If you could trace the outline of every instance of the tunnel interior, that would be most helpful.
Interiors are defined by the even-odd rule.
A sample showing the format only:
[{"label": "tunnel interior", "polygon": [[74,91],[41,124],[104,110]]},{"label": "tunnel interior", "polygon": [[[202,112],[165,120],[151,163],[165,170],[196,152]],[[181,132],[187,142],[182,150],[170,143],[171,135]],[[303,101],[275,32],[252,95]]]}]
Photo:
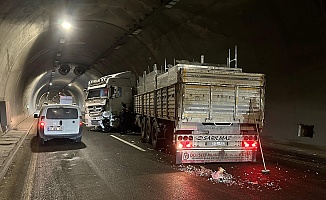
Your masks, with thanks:
[{"label": "tunnel interior", "polygon": [[[272,138],[324,146],[326,125],[323,119],[326,108],[324,102],[326,85],[324,79],[326,59],[326,17],[325,10],[326,4],[324,0],[304,1],[269,1],[247,0],[235,1],[213,0],[198,1],[194,0],[129,0],[113,1],[68,0],[49,1],[33,0],[27,1],[0,1],[0,30],[0,77],[2,81],[0,88],[0,122],[3,130],[14,128],[21,121],[32,114],[45,101],[58,101],[59,95],[68,95],[73,97],[75,103],[82,108],[88,81],[106,75],[129,70],[139,76],[156,64],[160,67],[166,62],[173,64],[175,59],[199,61],[201,55],[205,55],[205,62],[225,64],[229,49],[238,48],[238,65],[245,72],[262,73],[266,75],[266,106],[264,135]],[[314,125],[314,138],[297,138],[298,124]],[[63,29],[62,24],[66,21],[72,24],[69,30]]]}]

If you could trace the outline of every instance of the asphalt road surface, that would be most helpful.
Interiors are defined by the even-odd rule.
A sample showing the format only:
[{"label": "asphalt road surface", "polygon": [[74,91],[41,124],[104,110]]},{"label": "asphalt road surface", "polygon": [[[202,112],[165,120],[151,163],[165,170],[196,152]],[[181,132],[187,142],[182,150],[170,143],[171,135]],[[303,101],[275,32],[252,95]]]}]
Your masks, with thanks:
[{"label": "asphalt road surface", "polygon": [[[84,129],[82,144],[76,144],[68,140],[52,140],[40,146],[37,141],[35,128],[33,128],[17,154],[12,165],[4,178],[0,183],[0,199],[22,199],[26,200],[51,199],[65,200],[72,199],[105,199],[140,200],[165,199],[169,200],[186,199],[192,200],[229,199],[306,199],[326,199],[325,182],[326,176],[324,163],[289,156],[275,152],[265,152],[266,168],[270,170],[270,174],[262,174],[263,165],[260,158],[257,163],[231,163],[184,165],[174,165],[173,156],[159,151],[153,150],[149,144],[140,143],[140,134],[121,135],[117,133],[108,133],[94,132]],[[222,177],[216,178],[218,167],[225,169]]]}]

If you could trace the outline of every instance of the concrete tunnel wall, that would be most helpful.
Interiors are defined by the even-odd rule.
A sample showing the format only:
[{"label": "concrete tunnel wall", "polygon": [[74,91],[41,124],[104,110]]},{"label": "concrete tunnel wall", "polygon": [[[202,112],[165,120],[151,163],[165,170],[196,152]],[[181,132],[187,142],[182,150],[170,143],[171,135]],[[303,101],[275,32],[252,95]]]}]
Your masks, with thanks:
[{"label": "concrete tunnel wall", "polygon": [[[326,146],[326,125],[323,118],[326,112],[325,97],[324,92],[326,88],[324,75],[326,71],[326,66],[325,34],[326,30],[325,3],[321,1],[303,1],[299,3],[295,1],[242,1],[242,8],[232,6],[228,8],[215,4],[216,13],[199,13],[192,21],[187,21],[169,31],[169,24],[162,19],[161,25],[156,23],[156,27],[143,28],[143,34],[139,38],[150,51],[142,49],[131,55],[127,53],[117,55],[114,51],[111,59],[113,63],[123,62],[128,64],[130,70],[140,74],[147,69],[147,65],[136,66],[138,62],[152,64],[148,61],[143,59],[152,56],[155,61],[163,61],[165,57],[174,58],[182,58],[190,60],[194,59],[199,60],[200,53],[205,55],[205,61],[212,63],[224,63],[227,54],[226,49],[238,45],[239,66],[246,72],[254,72],[265,73],[267,78],[265,125],[263,135],[289,142],[298,142],[311,145]],[[0,23],[1,32],[0,43],[0,81],[0,101],[5,101],[9,103],[8,112],[11,127],[15,127],[18,123],[33,112],[36,101],[44,92],[43,88],[46,81],[37,81],[37,76],[33,77],[27,76],[33,74],[29,70],[37,70],[40,76],[45,70],[36,66],[32,68],[33,58],[29,57],[34,45],[43,34],[52,28],[49,24],[50,17],[46,14],[51,6],[44,8],[31,9],[31,5],[24,5],[12,11],[4,9],[9,2],[2,2],[1,8],[4,8]],[[313,138],[297,138],[298,124],[301,123],[315,126],[315,134]],[[81,81],[69,91],[77,98],[85,98],[82,90],[85,86],[85,82]],[[54,61],[44,61],[45,69],[50,70]],[[84,78],[86,81],[101,74],[86,74]],[[210,30],[210,26],[223,31],[218,32]],[[44,53],[56,53],[50,50]],[[118,70],[118,67],[110,69]],[[208,18],[210,14],[213,18]],[[102,74],[107,74],[104,70]]]}]

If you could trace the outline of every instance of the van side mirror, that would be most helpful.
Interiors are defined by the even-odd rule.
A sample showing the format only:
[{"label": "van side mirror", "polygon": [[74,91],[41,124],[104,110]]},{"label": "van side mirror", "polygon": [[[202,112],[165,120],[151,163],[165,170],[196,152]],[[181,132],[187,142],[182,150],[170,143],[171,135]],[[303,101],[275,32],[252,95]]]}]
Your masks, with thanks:
[{"label": "van side mirror", "polygon": [[34,118],[39,118],[39,114],[38,113],[34,113]]}]

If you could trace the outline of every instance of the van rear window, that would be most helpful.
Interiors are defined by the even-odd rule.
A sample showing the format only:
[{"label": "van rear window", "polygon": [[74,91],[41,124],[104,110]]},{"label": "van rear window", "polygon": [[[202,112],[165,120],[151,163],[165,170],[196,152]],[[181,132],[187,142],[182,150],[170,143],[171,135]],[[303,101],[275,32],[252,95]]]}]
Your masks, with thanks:
[{"label": "van rear window", "polygon": [[48,108],[46,115],[46,118],[49,119],[78,119],[78,113],[77,109],[73,108]]}]

